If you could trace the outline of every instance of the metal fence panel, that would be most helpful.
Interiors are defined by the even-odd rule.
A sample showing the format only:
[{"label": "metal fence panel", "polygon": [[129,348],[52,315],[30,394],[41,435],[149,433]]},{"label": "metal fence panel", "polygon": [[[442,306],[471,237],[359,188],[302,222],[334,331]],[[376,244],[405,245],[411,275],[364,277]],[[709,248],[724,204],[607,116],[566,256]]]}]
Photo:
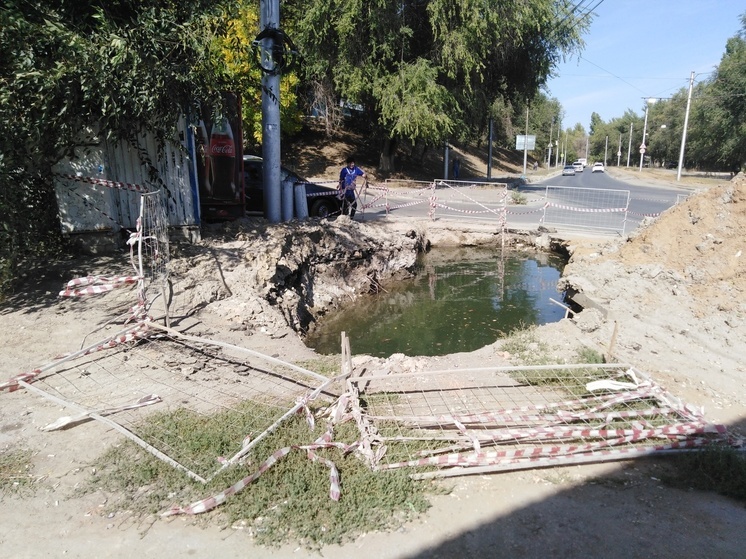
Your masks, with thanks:
[{"label": "metal fence panel", "polygon": [[594,189],[589,188],[554,186],[546,186],[544,213],[542,221],[545,226],[565,226],[575,228],[583,228],[601,230],[609,230],[619,232],[623,235],[625,232],[630,196],[629,190]]}]

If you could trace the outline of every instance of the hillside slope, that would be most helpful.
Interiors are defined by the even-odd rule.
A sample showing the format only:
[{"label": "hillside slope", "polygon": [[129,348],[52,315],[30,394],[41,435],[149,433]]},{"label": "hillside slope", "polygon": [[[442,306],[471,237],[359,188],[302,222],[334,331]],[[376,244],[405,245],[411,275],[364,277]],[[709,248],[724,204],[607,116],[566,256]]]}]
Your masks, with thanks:
[{"label": "hillside slope", "polygon": [[[322,125],[308,118],[300,135],[282,144],[283,163],[305,177],[320,180],[335,180],[348,155],[354,156],[358,165],[365,169],[372,181],[382,181],[388,178],[397,178],[417,180],[430,180],[444,176],[444,153],[442,148],[417,149],[410,146],[401,146],[396,158],[396,169],[394,173],[384,174],[378,170],[381,144],[364,130],[343,129],[332,136],[327,136]],[[461,160],[460,178],[487,177],[488,146],[480,146],[451,144],[449,159],[457,157]],[[523,153],[493,146],[492,179],[520,175],[523,169]],[[534,160],[529,158],[528,164],[532,165]]]}]

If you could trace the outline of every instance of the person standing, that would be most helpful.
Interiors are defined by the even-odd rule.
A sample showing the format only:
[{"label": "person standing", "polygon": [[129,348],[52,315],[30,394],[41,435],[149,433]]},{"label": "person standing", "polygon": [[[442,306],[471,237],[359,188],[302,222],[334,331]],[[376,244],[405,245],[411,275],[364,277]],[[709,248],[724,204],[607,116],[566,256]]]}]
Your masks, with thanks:
[{"label": "person standing", "polygon": [[452,168],[452,178],[454,179],[458,179],[459,177],[460,165],[460,159],[456,157],[453,161]]},{"label": "person standing", "polygon": [[355,183],[358,176],[363,178],[367,177],[366,173],[360,168],[356,166],[354,157],[348,157],[346,161],[346,166],[340,171],[339,184],[339,188],[342,198],[342,214],[349,214],[350,218],[354,217],[357,207],[357,202],[355,188]]}]

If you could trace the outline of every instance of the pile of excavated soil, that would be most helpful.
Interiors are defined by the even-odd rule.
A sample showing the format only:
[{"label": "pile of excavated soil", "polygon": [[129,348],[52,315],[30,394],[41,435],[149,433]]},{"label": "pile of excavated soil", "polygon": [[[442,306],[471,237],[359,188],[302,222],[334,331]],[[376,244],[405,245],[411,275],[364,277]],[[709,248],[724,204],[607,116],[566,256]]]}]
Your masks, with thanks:
[{"label": "pile of excavated soil", "polygon": [[620,261],[627,266],[655,264],[679,274],[686,282],[697,312],[704,316],[712,306],[723,312],[743,313],[746,309],[746,256],[743,252],[746,235],[746,177],[740,173],[727,185],[704,190],[691,197],[687,201],[672,208],[662,217],[643,230],[637,237],[623,246],[620,252]]},{"label": "pile of excavated soil", "polygon": [[697,192],[641,229],[629,239],[598,246],[577,247],[561,282],[573,292],[580,292],[590,308],[579,314],[575,320],[588,335],[619,358],[631,361],[668,380],[670,385],[724,421],[736,423],[746,415],[746,344],[746,256],[743,252],[746,235],[746,179],[740,173],[729,183]]}]

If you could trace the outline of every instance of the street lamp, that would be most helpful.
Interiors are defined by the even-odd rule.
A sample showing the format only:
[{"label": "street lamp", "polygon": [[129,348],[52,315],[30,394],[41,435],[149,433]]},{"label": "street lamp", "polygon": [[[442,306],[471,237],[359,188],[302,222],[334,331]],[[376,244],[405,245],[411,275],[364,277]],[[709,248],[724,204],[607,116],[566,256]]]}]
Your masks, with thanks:
[{"label": "street lamp", "polygon": [[677,175],[677,181],[680,181],[683,164],[686,140],[688,123],[692,94],[693,85],[695,74],[693,70],[690,76],[690,80],[687,103],[684,123],[678,164]]},{"label": "street lamp", "polygon": [[642,142],[640,146],[640,162],[639,171],[642,171],[644,155],[646,150],[646,141],[648,114],[649,106],[653,104],[657,101],[657,98],[648,98],[646,101],[645,112],[644,127],[643,131]]}]

